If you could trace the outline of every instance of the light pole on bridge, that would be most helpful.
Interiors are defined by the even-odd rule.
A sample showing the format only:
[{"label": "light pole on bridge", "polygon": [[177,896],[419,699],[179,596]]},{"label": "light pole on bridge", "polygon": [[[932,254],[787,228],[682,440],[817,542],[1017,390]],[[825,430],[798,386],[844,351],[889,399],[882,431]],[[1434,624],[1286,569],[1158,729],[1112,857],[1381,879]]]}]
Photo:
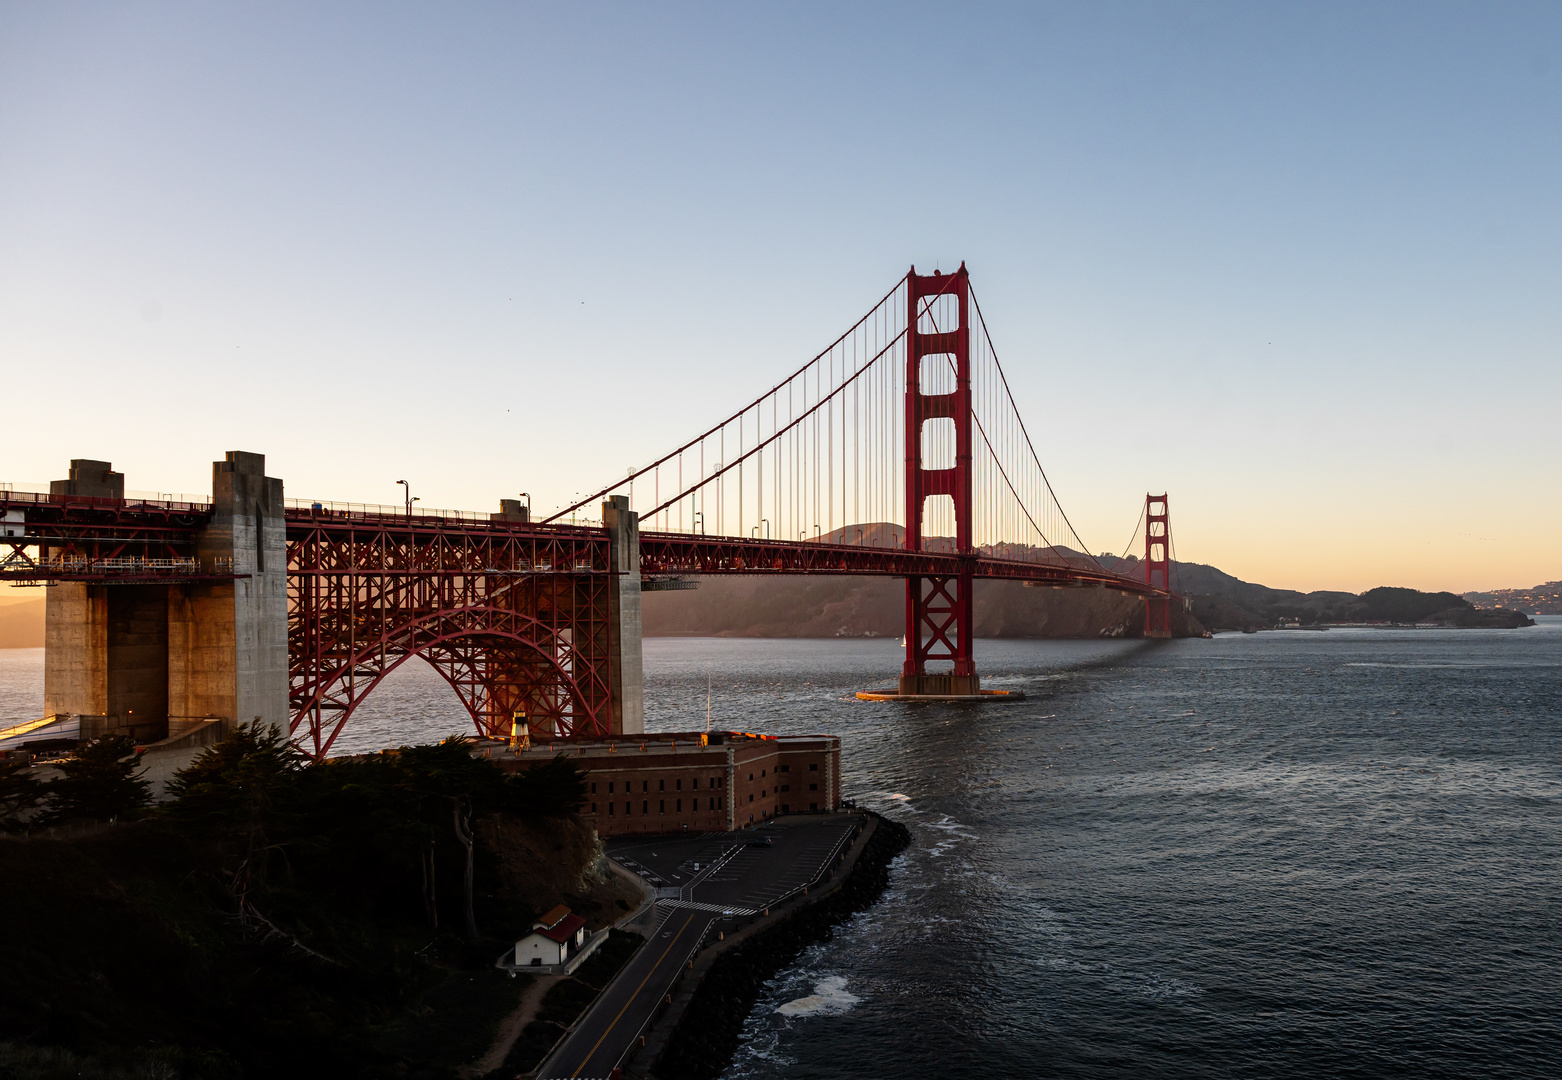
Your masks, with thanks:
[{"label": "light pole on bridge", "polygon": [[421,499],[412,497],[410,493],[410,484],[405,480],[399,480],[395,482],[405,488],[405,500],[406,516],[410,519],[412,515],[412,504]]}]

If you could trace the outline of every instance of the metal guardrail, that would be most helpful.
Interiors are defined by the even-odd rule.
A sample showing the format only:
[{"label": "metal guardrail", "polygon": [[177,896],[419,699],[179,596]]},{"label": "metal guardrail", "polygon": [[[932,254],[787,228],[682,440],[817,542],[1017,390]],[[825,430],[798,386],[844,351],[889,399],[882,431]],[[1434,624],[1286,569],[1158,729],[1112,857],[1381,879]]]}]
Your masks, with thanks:
[{"label": "metal guardrail", "polygon": [[45,492],[18,490],[13,486],[0,484],[0,502],[15,504],[74,506],[97,506],[128,509],[146,508],[163,511],[205,513],[211,510],[213,502],[208,498],[180,495],[170,498],[129,495],[125,498],[73,495],[56,495]]},{"label": "metal guardrail", "polygon": [[143,573],[198,573],[202,570],[196,558],[150,558],[136,557],[76,558],[62,556],[54,558],[35,561],[34,565],[41,570],[55,572],[79,573],[120,572]]},{"label": "metal guardrail", "polygon": [[[377,504],[324,500],[288,498],[283,501],[287,509],[308,511],[327,516],[354,519],[408,518],[419,521],[434,523],[445,521],[483,524],[506,523],[505,519],[494,513],[413,506],[409,514],[405,505]],[[578,516],[555,524],[597,528],[603,527],[600,520]],[[507,522],[511,524],[523,524],[519,522]]]}]

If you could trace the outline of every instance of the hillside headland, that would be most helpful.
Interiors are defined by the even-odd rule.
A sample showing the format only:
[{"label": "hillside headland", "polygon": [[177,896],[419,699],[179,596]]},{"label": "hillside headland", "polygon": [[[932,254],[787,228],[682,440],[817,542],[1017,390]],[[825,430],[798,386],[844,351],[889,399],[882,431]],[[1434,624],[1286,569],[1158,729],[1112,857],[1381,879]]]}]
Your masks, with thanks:
[{"label": "hillside headland", "polygon": [[[900,637],[905,626],[905,595],[903,582],[892,578],[840,576],[714,576],[700,579],[698,589],[645,594],[643,624],[646,636],[712,636],[774,638]],[[1297,592],[1246,582],[1208,565],[1173,563],[1173,585],[1189,600],[1190,608],[1173,607],[1173,636],[1199,636],[1206,631],[1271,629],[1279,626],[1376,625],[1430,625],[1454,627],[1512,627],[1533,625],[1524,613],[1503,608],[1479,608],[1459,595],[1385,586],[1359,594],[1335,591]],[[977,581],[974,602],[977,638],[1134,638],[1144,636],[1143,602],[1106,589],[1028,588],[1014,581]],[[1139,560],[1104,557],[1099,561],[1119,573],[1139,577]]]}]

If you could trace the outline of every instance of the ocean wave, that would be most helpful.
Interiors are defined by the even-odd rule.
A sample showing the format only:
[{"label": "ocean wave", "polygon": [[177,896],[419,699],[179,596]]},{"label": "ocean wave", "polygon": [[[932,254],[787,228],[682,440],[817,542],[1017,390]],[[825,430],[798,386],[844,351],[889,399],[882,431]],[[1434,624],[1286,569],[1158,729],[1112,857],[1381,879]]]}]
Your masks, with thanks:
[{"label": "ocean wave", "polygon": [[861,998],[846,991],[847,979],[843,976],[829,976],[816,983],[813,994],[792,1000],[777,1007],[776,1012],[791,1018],[843,1015],[860,1002]]}]

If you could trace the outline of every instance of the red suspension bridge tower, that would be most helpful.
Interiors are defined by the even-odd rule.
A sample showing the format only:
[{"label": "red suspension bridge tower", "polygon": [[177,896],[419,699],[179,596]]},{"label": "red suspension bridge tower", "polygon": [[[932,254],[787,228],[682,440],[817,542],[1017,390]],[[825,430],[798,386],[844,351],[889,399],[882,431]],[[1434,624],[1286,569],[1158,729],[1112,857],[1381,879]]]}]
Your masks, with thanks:
[{"label": "red suspension bridge tower", "polygon": [[1145,638],[1171,638],[1170,614],[1171,610],[1169,513],[1167,494],[1157,496],[1146,494],[1145,581],[1154,591],[1148,595],[1145,604]]},{"label": "red suspension bridge tower", "polygon": [[[905,385],[905,463],[906,525],[903,544],[908,553],[924,551],[923,526],[930,498],[948,498],[953,503],[955,573],[907,578],[906,654],[898,687],[902,695],[976,695],[980,688],[973,657],[973,591],[976,557],[972,536],[972,421],[968,275],[963,263],[955,274],[922,276],[913,267],[907,278],[907,335]],[[928,662],[953,662],[952,673],[928,674]],[[943,392],[927,392],[945,382],[952,368],[953,388]],[[945,431],[935,434],[933,427],[941,422]],[[948,538],[938,538],[947,548]]]}]

